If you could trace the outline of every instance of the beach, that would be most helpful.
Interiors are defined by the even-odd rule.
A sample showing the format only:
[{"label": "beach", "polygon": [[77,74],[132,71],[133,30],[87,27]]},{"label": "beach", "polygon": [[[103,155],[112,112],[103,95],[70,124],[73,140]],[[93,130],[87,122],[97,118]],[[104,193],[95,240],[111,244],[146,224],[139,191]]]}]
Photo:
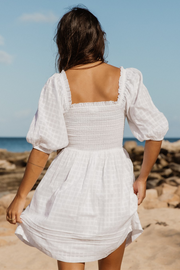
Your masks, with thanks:
[{"label": "beach", "polygon": [[[153,269],[162,270],[179,270],[180,262],[180,191],[180,140],[172,143],[164,139],[160,153],[155,163],[147,180],[147,185],[146,196],[142,204],[138,206],[138,213],[144,231],[135,241],[128,246],[125,250],[122,266],[122,270],[149,270]],[[0,149],[0,269],[12,270],[21,269],[32,269],[36,270],[57,269],[57,261],[44,254],[35,248],[26,245],[20,241],[14,233],[16,229],[17,225],[13,225],[6,221],[5,213],[7,208],[13,199],[20,183],[25,169],[30,151],[27,151],[18,153],[10,152],[4,149]],[[133,162],[135,177],[137,178],[139,174],[145,148],[134,141],[127,141],[124,145]],[[29,204],[33,196],[35,190],[52,161],[55,157],[57,153],[53,152],[50,156],[44,170],[31,191],[28,194],[25,207]],[[94,270],[98,269],[97,261],[86,263],[85,269]]]}]

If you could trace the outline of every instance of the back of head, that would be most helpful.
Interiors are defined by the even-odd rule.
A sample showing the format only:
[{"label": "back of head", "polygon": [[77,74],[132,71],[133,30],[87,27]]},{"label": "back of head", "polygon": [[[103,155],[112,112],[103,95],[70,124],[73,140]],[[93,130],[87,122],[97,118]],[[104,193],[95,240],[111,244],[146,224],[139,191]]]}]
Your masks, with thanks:
[{"label": "back of head", "polygon": [[105,39],[105,32],[101,28],[101,26],[98,20],[88,9],[79,7],[74,7],[62,17],[57,26],[57,31],[55,36],[55,40],[58,48],[58,60],[57,62],[59,71],[66,70],[72,67],[77,65],[82,64],[92,63],[100,60],[104,63]]}]

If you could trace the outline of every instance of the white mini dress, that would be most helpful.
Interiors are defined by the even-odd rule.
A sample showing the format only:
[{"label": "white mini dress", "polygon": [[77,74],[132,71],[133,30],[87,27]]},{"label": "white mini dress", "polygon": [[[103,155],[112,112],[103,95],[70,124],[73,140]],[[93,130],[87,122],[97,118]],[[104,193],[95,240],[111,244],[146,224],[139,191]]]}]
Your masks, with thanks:
[{"label": "white mini dress", "polygon": [[72,103],[70,87],[64,70],[60,73],[56,73],[48,79],[41,92],[37,111],[32,121],[26,138],[35,148],[48,154],[61,148],[61,150],[49,167],[45,175],[37,187],[30,203],[20,215],[22,223],[18,223],[15,233],[19,239],[28,245],[35,247],[49,256],[64,262],[86,262],[99,260],[107,256],[116,249],[126,240],[126,247],[140,235],[143,231],[137,211],[138,207],[138,199],[133,190],[133,184],[135,180],[132,161],[123,146],[123,139],[124,125],[126,116],[132,132],[139,141],[150,140],[162,140],[168,129],[168,122],[165,116],[155,106],[143,82],[142,73],[134,68],[121,68],[121,75],[119,79],[118,101],[108,101],[77,103]]}]

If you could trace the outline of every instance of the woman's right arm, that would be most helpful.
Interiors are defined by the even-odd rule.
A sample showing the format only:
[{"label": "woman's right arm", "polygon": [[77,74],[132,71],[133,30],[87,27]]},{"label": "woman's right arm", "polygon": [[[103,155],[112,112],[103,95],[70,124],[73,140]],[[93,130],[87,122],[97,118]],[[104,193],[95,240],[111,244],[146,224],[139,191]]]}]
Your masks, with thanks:
[{"label": "woman's right arm", "polygon": [[33,148],[30,154],[27,164],[23,179],[22,180],[17,192],[17,196],[20,198],[26,198],[29,192],[32,188],[36,182],[41,173],[45,166],[49,156],[49,154],[43,152]]},{"label": "woman's right arm", "polygon": [[10,223],[15,224],[17,222],[21,223],[20,216],[23,210],[25,204],[26,198],[29,192],[33,187],[45,166],[49,156],[49,154],[43,152],[33,148],[31,152],[29,157],[24,175],[15,197],[9,206],[6,211],[9,218],[13,219],[15,220]]},{"label": "woman's right arm", "polygon": [[20,215],[23,210],[25,203],[26,197],[29,192],[32,188],[36,182],[44,167],[48,159],[50,153],[58,150],[58,153],[65,147],[69,144],[68,134],[64,117],[64,105],[63,90],[63,86],[61,85],[60,74],[56,73],[48,79],[41,92],[38,104],[38,108],[34,116],[32,121],[28,132],[26,138],[27,142],[31,143],[34,147],[30,154],[29,158],[23,178],[16,195],[13,201],[7,209],[7,213],[10,218],[14,218],[16,215],[16,221],[21,223]]},{"label": "woman's right arm", "polygon": [[149,174],[153,166],[156,161],[159,154],[161,148],[162,140],[160,141],[147,140],[145,143],[144,153],[143,160],[140,172],[140,174],[136,180],[133,185],[135,195],[136,194],[138,193],[138,205],[141,204],[146,195],[146,182]]}]

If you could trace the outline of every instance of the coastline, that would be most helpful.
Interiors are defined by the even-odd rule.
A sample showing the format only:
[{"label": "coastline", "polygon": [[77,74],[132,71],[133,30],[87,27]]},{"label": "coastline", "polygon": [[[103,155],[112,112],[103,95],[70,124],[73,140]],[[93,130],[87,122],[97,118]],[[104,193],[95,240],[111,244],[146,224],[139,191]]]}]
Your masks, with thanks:
[{"label": "coastline", "polygon": [[[26,137],[0,137],[0,149],[5,149],[10,152],[18,153],[27,151],[31,151],[32,147],[32,145],[26,141]],[[145,145],[145,141],[143,142],[138,141],[136,138],[132,137],[124,137],[123,140],[123,146],[126,141],[134,141],[138,144],[137,145],[143,146]],[[180,140],[180,138],[172,137],[163,138],[165,139],[163,140],[168,141],[172,143],[177,141]]]}]

